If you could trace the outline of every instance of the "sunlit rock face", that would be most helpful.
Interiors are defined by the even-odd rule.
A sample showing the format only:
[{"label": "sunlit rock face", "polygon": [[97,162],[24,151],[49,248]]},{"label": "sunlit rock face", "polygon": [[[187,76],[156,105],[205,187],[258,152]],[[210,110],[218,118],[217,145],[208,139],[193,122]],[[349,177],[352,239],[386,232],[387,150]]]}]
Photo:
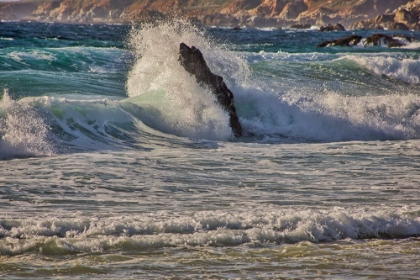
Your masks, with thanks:
[{"label": "sunlit rock face", "polygon": [[54,22],[125,23],[154,20],[155,18],[176,17],[189,18],[206,25],[264,27],[268,26],[277,27],[289,27],[295,24],[308,24],[320,26],[342,24],[346,29],[371,28],[377,29],[384,28],[417,29],[419,28],[419,19],[420,1],[394,0],[350,0],[346,1],[336,0],[218,0],[211,1],[199,0],[84,0],[77,1],[71,0],[55,0],[47,2],[29,0],[22,3],[18,2],[0,3],[0,19],[5,20],[29,20]]},{"label": "sunlit rock face", "polygon": [[401,30],[420,30],[420,25],[419,21],[420,17],[420,0],[414,0],[400,6],[392,9],[390,8],[381,14],[372,19],[361,21],[356,22],[351,25],[351,29],[378,29]]}]

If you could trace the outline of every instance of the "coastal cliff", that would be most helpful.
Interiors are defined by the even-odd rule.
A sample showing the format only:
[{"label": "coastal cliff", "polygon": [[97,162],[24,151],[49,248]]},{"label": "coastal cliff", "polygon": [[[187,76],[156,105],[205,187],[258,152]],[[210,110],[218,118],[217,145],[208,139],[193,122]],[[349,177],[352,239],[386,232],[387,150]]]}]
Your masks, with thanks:
[{"label": "coastal cliff", "polygon": [[388,9],[383,13],[379,15],[372,19],[364,20],[355,22],[351,26],[352,29],[377,29],[400,30],[420,30],[420,0],[415,0],[403,5],[399,6],[396,10]]},{"label": "coastal cliff", "polygon": [[[375,26],[372,22],[383,24],[387,22],[407,22],[408,26],[418,25],[418,12],[420,5],[420,1],[394,0],[255,0],[216,0],[210,1],[200,0],[65,0],[22,0],[18,2],[0,3],[0,20],[16,20],[56,22],[89,23],[127,23],[171,16],[181,17],[200,22],[205,25],[231,26],[270,27],[288,27],[295,24],[317,25],[319,26],[340,23],[347,27],[360,28]],[[407,11],[418,11],[411,13],[401,12],[401,10]]]}]

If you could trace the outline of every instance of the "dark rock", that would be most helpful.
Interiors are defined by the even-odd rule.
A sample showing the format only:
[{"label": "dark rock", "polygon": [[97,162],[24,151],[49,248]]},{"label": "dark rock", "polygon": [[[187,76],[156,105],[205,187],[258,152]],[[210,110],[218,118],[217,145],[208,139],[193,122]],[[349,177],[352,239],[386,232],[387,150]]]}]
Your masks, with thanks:
[{"label": "dark rock", "polygon": [[216,97],[221,107],[229,113],[230,119],[230,125],[235,136],[238,137],[242,136],[242,128],[238,118],[234,104],[234,97],[232,93],[225,84],[222,77],[212,73],[207,64],[200,50],[193,46],[190,47],[183,43],[180,44],[179,59],[181,64],[187,72],[195,76],[198,83],[209,88]]},{"label": "dark rock", "polygon": [[232,29],[232,30],[239,31],[241,30],[241,27],[237,26],[233,28]]},{"label": "dark rock", "polygon": [[407,36],[403,35],[397,35],[393,37],[396,38],[401,38],[407,41],[408,42],[412,43],[413,41],[414,43],[414,37]]},{"label": "dark rock", "polygon": [[344,27],[340,24],[339,23],[335,25],[328,24],[330,25],[322,26],[320,27],[319,31],[323,32],[336,31],[346,31]]},{"label": "dark rock", "polygon": [[375,34],[371,36],[366,38],[365,45],[367,45],[367,44],[375,46],[386,45],[391,48],[392,47],[400,47],[405,45],[405,44],[398,40],[393,38],[393,37],[383,34]]},{"label": "dark rock", "polygon": [[411,29],[415,31],[420,31],[420,23],[415,23],[417,24],[412,25]]},{"label": "dark rock", "polygon": [[401,22],[397,22],[395,23],[394,23],[389,26],[389,30],[409,30],[408,26]]},{"label": "dark rock", "polygon": [[387,46],[390,48],[399,47],[405,46],[406,45],[397,40],[393,40],[393,41],[388,42]]},{"label": "dark rock", "polygon": [[353,35],[348,37],[330,41],[323,42],[316,47],[340,46],[354,46],[356,45],[361,41],[362,37],[363,36]]},{"label": "dark rock", "polygon": [[311,25],[309,24],[293,24],[295,25],[291,25],[290,28],[297,29],[307,29],[311,28]]}]

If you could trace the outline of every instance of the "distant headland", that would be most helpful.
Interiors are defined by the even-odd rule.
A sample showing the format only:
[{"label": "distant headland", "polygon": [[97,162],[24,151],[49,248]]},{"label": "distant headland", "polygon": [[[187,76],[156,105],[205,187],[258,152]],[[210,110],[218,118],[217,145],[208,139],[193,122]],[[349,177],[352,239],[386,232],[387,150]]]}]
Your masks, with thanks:
[{"label": "distant headland", "polygon": [[281,28],[293,26],[322,26],[335,25],[339,23],[347,29],[395,29],[402,30],[406,29],[419,30],[420,0],[294,0],[161,0],[19,0],[21,1],[0,2],[0,21],[28,21],[74,23],[98,23],[121,24],[153,20],[157,18],[180,17],[208,26],[243,27],[270,27]]}]

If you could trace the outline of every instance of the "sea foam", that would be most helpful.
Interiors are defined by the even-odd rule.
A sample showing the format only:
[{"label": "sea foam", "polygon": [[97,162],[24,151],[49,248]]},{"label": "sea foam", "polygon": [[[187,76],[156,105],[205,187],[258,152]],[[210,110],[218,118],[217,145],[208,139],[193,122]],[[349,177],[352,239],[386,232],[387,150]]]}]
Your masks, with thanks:
[{"label": "sea foam", "polygon": [[420,219],[414,217],[409,209],[342,209],[338,208],[321,210],[266,210],[258,208],[253,210],[223,211],[201,211],[193,213],[178,213],[160,212],[156,214],[123,216],[119,217],[59,217],[53,218],[37,217],[25,220],[10,222],[6,219],[0,220],[0,254],[15,255],[38,249],[41,252],[57,251],[64,254],[102,252],[118,248],[124,250],[186,246],[233,246],[240,245],[297,243],[304,241],[309,241],[314,243],[348,239],[383,238],[402,238],[420,235]]}]

